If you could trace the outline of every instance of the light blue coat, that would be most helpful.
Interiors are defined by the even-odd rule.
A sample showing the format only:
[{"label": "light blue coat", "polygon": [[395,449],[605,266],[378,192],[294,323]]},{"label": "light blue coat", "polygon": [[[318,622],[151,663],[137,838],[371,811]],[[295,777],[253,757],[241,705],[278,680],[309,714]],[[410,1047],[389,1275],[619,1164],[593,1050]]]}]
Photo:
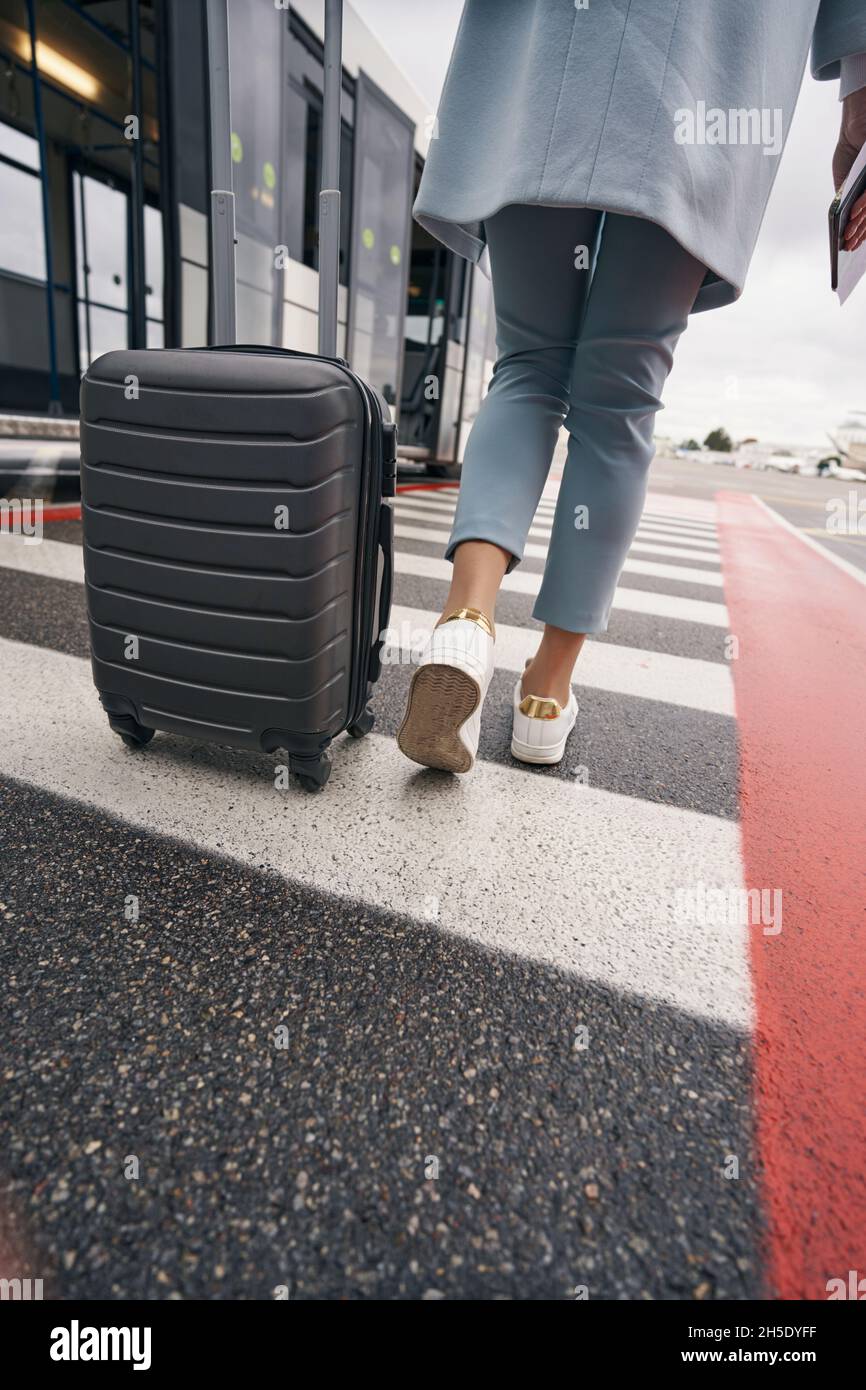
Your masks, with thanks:
[{"label": "light blue coat", "polygon": [[[484,250],[483,220],[509,203],[585,206],[644,217],[661,224],[709,269],[695,306],[699,310],[731,302],[740,294],[790,125],[811,42],[813,75],[820,79],[838,77],[841,57],[866,51],[866,0],[556,0],[466,0],[414,211],[417,221],[461,255],[477,262]],[[831,190],[815,189],[809,195],[819,199]]]}]

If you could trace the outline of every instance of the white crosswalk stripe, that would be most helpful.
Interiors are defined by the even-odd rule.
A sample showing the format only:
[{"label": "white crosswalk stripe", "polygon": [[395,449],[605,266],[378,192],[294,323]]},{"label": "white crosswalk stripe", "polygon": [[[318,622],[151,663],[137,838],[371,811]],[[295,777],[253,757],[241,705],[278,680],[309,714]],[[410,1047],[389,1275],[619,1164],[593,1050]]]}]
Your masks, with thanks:
[{"label": "white crosswalk stripe", "polygon": [[[714,531],[687,529],[672,523],[642,520],[636,533],[672,541],[680,541],[685,544],[718,551],[718,543],[713,539]],[[411,516],[417,519],[431,519],[439,522],[452,521],[456,512],[455,507],[436,502],[418,501],[414,495],[407,500],[397,496],[395,510],[401,515]],[[545,528],[548,535],[552,526],[553,514],[539,510],[532,524],[533,528]]]},{"label": "white crosswalk stripe", "polygon": [[21,572],[34,574],[44,578],[83,582],[84,574],[82,551],[78,546],[45,539],[35,544],[25,544],[21,538],[0,533],[0,567]]},{"label": "white crosswalk stripe", "polygon": [[[28,547],[17,537],[0,536],[0,566],[48,578],[83,582],[83,561],[81,551],[75,546],[49,540]],[[614,607],[622,610],[705,624],[717,628],[728,628],[728,615],[724,604],[654,592],[620,587],[615,594]],[[420,578],[450,582],[452,567],[449,561],[438,557],[411,554],[397,548],[394,558],[395,573],[410,575]],[[502,587],[507,592],[537,595],[542,576],[517,569],[504,577]]]},{"label": "white crosswalk stripe", "polygon": [[393,740],[373,735],[361,741],[342,740],[335,751],[332,783],[314,806],[300,789],[275,790],[275,759],[197,745],[162,734],[142,756],[131,754],[108,729],[84,659],[0,639],[0,757],[5,774],[105,811],[149,832],[176,837],[250,865],[267,867],[319,891],[436,922],[444,929],[491,947],[554,965],[624,993],[658,1000],[695,1015],[747,1031],[752,1021],[746,931],[741,925],[699,929],[677,910],[677,890],[741,883],[737,826],[729,821],[518,770],[482,761],[467,779],[447,779],[412,768],[399,753]]},{"label": "white crosswalk stripe", "polygon": [[[728,667],[720,663],[589,641],[583,650],[575,678],[577,689],[598,689],[727,716],[734,715],[732,683]],[[386,640],[385,662],[409,661],[412,654],[417,652],[438,618],[438,614],[400,605],[393,605]],[[518,674],[538,647],[538,634],[535,630],[496,623],[496,668]]]},{"label": "white crosswalk stripe", "polygon": [[717,517],[717,507],[715,501],[704,498],[690,497],[682,495],[655,491],[651,486],[646,495],[645,512],[665,513],[677,519],[699,519],[714,524]]},{"label": "white crosswalk stripe", "polygon": [[[676,545],[657,539],[653,533],[648,534],[639,530],[630,552],[667,556],[706,563],[718,563],[718,547],[702,542],[694,546],[686,544]],[[400,506],[395,510],[400,522],[431,521],[431,515],[420,508]],[[538,539],[544,538],[549,542],[552,530],[552,526],[535,523],[530,527],[529,535]],[[535,547],[535,550],[546,554],[546,547]],[[441,533],[434,532],[430,533],[433,540]],[[437,515],[432,519],[440,520],[445,518]]]},{"label": "white crosswalk stripe", "polygon": [[18,480],[16,491],[23,497],[38,499],[49,499],[53,496],[59,467],[65,452],[62,446],[50,444],[31,445],[33,453],[25,471]]},{"label": "white crosswalk stripe", "polygon": [[[725,604],[620,586],[616,590],[613,603],[614,609],[704,624],[715,628],[728,628],[730,622]],[[453,567],[449,561],[438,557],[412,554],[396,549],[394,559],[395,573],[450,582]],[[542,575],[517,569],[503,577],[502,591],[535,596],[540,588]]]},{"label": "white crosswalk stripe", "polygon": [[[643,517],[691,527],[710,529],[715,527],[717,516],[716,503],[702,499],[695,499],[651,492],[646,495]],[[545,509],[554,510],[557,502],[557,488],[545,489],[539,504],[539,510]],[[456,499],[457,493],[452,490],[447,493],[443,490],[441,496]],[[429,496],[439,496],[439,492],[431,492]]]},{"label": "white crosswalk stripe", "polygon": [[686,543],[694,543],[705,542],[715,545],[717,536],[716,527],[682,523],[648,515],[644,513],[640,522],[640,527],[645,530],[649,530],[668,536],[675,536],[682,539]]},{"label": "white crosswalk stripe", "polygon": [[[712,570],[702,571],[690,567],[632,558],[630,554],[623,567],[624,572],[677,580],[712,587],[723,588],[723,575]],[[444,546],[448,543],[450,532],[436,528],[405,525],[397,521],[394,530],[395,537],[408,540],[426,541]],[[529,542],[524,547],[525,558],[545,559],[548,546]]]},{"label": "white crosswalk stripe", "polygon": [[[714,525],[696,521],[692,522],[655,517],[644,513],[638,529],[639,533],[653,534],[662,537],[681,538],[685,544],[702,544],[717,549]],[[456,501],[434,496],[427,496],[417,491],[398,493],[395,499],[396,511],[403,513],[421,513],[425,516],[453,517],[456,511]],[[541,500],[532,525],[550,527],[555,509]]]},{"label": "white crosswalk stripe", "polygon": [[658,523],[652,524],[640,524],[637,535],[662,540],[666,543],[698,548],[704,551],[719,553],[718,543],[713,540],[706,539],[705,533],[687,533],[678,528],[668,528]]},{"label": "white crosswalk stripe", "polygon": [[[436,921],[443,929],[565,969],[612,988],[664,1002],[699,1016],[747,1031],[752,1009],[744,927],[702,929],[681,920],[673,895],[697,882],[727,888],[743,881],[736,825],[728,820],[594,788],[568,778],[531,777],[507,764],[481,759],[471,777],[447,782],[407,765],[392,739],[374,734],[359,743],[339,741],[324,814],[310,818],[305,794],[274,790],[274,760],[160,735],[140,758],[129,754],[109,731],[84,660],[0,639],[0,693],[9,716],[0,724],[0,745],[5,773],[112,813],[149,832],[176,836],[246,863],[265,864],[311,888]],[[729,618],[724,604],[688,595],[688,586],[722,588],[713,504],[663,498],[644,517],[613,605],[618,610],[726,630]],[[728,664],[605,642],[588,642],[574,676],[584,706],[596,690],[728,720],[735,714]],[[439,555],[411,554],[401,542],[446,544],[456,498],[406,493],[396,499],[396,582],[382,682],[390,665],[411,661],[439,613],[399,603],[401,580],[449,582],[453,567]],[[46,539],[36,546],[0,535],[0,569],[81,584],[83,555],[77,546]],[[538,629],[501,623],[497,624],[497,667],[516,676],[537,645]],[[541,501],[527,555],[545,557],[555,499],[548,491]],[[531,598],[538,592],[542,575],[519,568],[504,579],[503,590]],[[628,572],[657,580],[653,589],[628,588]],[[477,853],[477,826],[485,825],[484,854]],[[665,581],[675,581],[677,593],[664,593]]]}]

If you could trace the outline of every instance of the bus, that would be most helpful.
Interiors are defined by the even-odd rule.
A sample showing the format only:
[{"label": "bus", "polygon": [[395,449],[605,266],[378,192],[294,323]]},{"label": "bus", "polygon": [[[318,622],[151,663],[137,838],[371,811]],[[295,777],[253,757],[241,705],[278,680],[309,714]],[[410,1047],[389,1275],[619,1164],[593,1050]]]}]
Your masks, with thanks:
[{"label": "bus", "polygon": [[[80,376],[99,354],[117,347],[200,346],[212,340],[209,274],[209,131],[204,0],[0,0],[0,206],[0,419],[5,436],[74,433]],[[341,170],[342,199],[338,351],[387,398],[397,419],[402,465],[439,476],[457,476],[468,432],[493,367],[493,321],[490,282],[483,272],[451,253],[412,220],[411,211],[436,115],[350,3],[344,17]],[[316,351],[318,288],[317,199],[321,165],[323,0],[229,0],[234,190],[236,195],[238,341]]]}]

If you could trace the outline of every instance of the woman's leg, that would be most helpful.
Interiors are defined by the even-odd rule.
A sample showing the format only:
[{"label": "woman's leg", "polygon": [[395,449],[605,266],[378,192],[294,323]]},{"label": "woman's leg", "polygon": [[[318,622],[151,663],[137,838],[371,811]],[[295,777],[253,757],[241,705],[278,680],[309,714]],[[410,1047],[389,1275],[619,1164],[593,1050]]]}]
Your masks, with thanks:
[{"label": "woman's leg", "polygon": [[543,580],[533,614],[547,625],[539,650],[524,676],[522,693],[553,696],[562,703],[568,698],[572,668],[585,634],[605,631],[616,585],[643,510],[649,468],[654,452],[652,427],[675,350],[706,269],[658,225],[639,218],[607,214],[572,370],[569,411],[565,423],[570,436]]},{"label": "woman's leg", "polygon": [[515,206],[503,209],[487,222],[499,355],[491,386],[481,406],[468,443],[455,520],[446,555],[454,561],[451,587],[443,614],[419,656],[397,740],[402,753],[419,764],[461,774],[470,770],[477,755],[481,710],[494,667],[493,606],[504,572],[522,556],[525,540],[549,471],[555,443],[569,404],[568,393],[580,317],[586,300],[589,254],[600,216],[584,210]]},{"label": "woman's leg", "polygon": [[446,555],[453,560],[452,580],[443,616],[462,608],[476,608],[492,619],[496,596],[504,573],[518,562],[548,474],[560,428],[567,413],[574,355],[589,282],[587,265],[597,233],[599,214],[590,210],[517,205],[503,208],[486,223],[496,316],[498,357],[490,388],[482,403],[467,444],[455,519]]}]

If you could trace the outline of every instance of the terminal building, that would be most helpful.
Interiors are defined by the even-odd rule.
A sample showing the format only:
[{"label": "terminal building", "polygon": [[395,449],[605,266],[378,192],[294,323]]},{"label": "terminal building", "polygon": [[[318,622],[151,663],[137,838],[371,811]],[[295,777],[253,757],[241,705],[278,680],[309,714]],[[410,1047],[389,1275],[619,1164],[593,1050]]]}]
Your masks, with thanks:
[{"label": "terminal building", "polygon": [[[199,346],[209,342],[209,128],[204,0],[0,0],[0,412],[75,417],[80,375],[95,357],[117,347]],[[342,215],[338,351],[388,399],[398,420],[401,454],[441,475],[455,472],[493,363],[493,320],[489,280],[414,224],[410,211],[434,126],[433,111],[350,4],[345,5],[342,84]],[[237,199],[238,341],[316,351],[317,203],[321,161],[323,0],[229,0],[234,188]]]}]

